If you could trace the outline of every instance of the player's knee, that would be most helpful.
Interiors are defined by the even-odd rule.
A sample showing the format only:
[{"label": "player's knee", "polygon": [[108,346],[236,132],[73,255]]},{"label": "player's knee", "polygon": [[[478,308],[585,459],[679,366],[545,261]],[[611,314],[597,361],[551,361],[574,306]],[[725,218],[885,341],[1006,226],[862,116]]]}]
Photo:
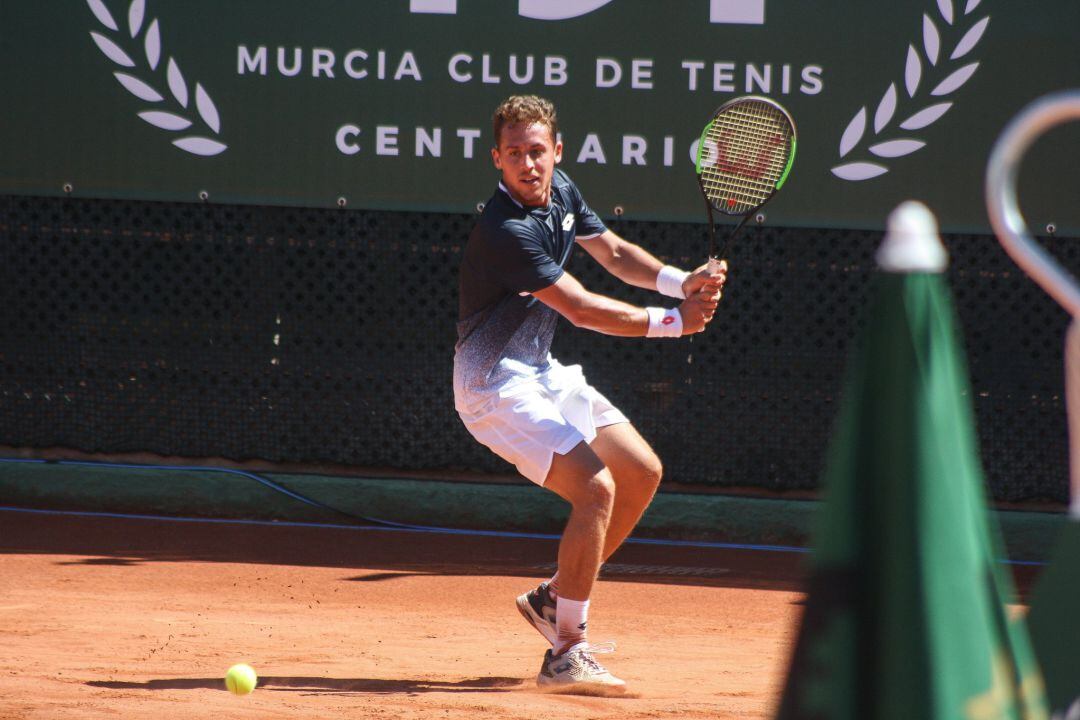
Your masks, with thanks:
[{"label": "player's knee", "polygon": [[591,477],[584,483],[579,502],[579,506],[605,519],[610,517],[613,508],[615,496],[615,484],[610,472],[605,471]]},{"label": "player's knee", "polygon": [[640,456],[631,464],[627,464],[621,469],[622,475],[619,479],[620,487],[639,493],[644,492],[653,493],[658,487],[663,475],[663,467],[659,458],[651,453],[644,456]]},{"label": "player's knee", "polygon": [[654,455],[652,455],[640,465],[640,476],[642,484],[654,489],[660,484],[663,474],[663,466],[659,458]]}]

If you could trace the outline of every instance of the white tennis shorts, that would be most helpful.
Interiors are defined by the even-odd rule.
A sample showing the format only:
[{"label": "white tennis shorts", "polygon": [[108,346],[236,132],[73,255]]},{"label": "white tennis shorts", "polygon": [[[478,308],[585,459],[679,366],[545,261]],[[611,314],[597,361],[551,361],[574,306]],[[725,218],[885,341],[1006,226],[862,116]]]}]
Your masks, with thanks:
[{"label": "white tennis shorts", "polygon": [[552,358],[549,369],[538,375],[505,388],[474,412],[458,411],[468,431],[480,442],[504,459],[513,464],[524,477],[542,486],[550,469],[554,453],[564,455],[583,441],[592,443],[600,427],[629,421],[609,400],[587,383],[579,365],[563,366]]}]

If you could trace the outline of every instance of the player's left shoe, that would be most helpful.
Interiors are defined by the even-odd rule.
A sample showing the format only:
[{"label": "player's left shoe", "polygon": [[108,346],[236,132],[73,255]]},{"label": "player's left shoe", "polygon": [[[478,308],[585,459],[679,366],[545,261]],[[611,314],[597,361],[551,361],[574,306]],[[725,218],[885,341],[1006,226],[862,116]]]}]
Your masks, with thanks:
[{"label": "player's left shoe", "polygon": [[548,582],[543,582],[536,588],[520,596],[516,600],[517,608],[524,618],[554,646],[558,637],[556,621],[556,601],[552,599],[548,590]]}]

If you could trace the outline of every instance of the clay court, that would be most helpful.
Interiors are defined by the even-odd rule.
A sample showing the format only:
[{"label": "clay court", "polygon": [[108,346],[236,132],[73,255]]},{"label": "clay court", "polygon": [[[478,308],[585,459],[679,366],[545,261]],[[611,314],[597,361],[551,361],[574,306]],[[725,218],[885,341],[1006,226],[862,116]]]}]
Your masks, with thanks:
[{"label": "clay court", "polygon": [[[800,608],[800,568],[805,556],[798,553],[629,545],[618,553],[593,595],[592,640],[617,640],[617,653],[600,658],[628,682],[633,695],[622,699],[541,695],[533,684],[546,643],[517,615],[513,598],[547,574],[555,553],[555,541],[341,528],[128,519],[3,511],[0,568],[5,581],[0,592],[0,718],[326,718],[767,718],[778,698]],[[223,672],[236,662],[248,662],[260,673],[260,686],[251,696],[235,697],[223,689]]]}]

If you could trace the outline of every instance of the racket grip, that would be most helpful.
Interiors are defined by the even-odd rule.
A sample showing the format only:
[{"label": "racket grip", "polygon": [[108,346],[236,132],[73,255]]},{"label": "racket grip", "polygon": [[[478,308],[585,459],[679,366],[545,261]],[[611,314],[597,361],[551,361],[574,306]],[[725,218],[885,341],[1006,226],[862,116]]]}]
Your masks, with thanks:
[{"label": "racket grip", "polygon": [[[711,273],[718,273],[721,268],[721,259],[716,257],[710,256],[708,260],[708,271]],[[719,289],[716,294],[716,298],[718,301],[723,297],[722,289]]]}]

